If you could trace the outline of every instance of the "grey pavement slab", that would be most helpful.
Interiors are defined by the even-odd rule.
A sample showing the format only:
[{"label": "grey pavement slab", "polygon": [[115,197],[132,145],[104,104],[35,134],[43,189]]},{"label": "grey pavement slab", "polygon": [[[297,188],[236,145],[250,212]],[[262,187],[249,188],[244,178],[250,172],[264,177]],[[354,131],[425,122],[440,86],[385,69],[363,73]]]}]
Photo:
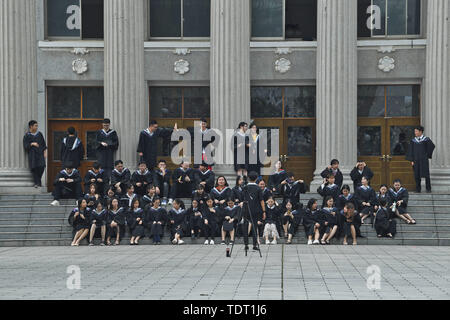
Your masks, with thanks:
[{"label": "grey pavement slab", "polygon": [[[383,300],[388,299],[450,299],[450,247],[388,246],[320,246],[290,245],[262,246],[262,258],[255,252],[250,252],[246,258],[242,245],[235,246],[232,257],[226,259],[224,246],[187,246],[93,247],[36,247],[4,248],[0,249],[0,299],[153,299],[171,300],[175,299],[212,300],[218,299],[231,300],[254,299],[260,300],[303,299]],[[74,285],[74,275],[69,267],[79,269],[80,289],[69,288],[67,283]]]}]

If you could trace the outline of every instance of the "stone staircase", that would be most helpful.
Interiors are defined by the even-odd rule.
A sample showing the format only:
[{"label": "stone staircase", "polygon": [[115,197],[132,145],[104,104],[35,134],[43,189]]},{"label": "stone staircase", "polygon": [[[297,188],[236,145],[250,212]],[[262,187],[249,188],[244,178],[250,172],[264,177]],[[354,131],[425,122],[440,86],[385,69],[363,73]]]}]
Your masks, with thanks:
[{"label": "stone staircase", "polygon": [[[51,195],[46,193],[33,195],[0,195],[0,247],[33,246],[47,246],[70,245],[72,236],[72,229],[67,220],[69,213],[75,206],[75,200],[62,200],[60,207],[53,207],[48,204],[52,201]],[[377,238],[374,230],[371,226],[366,224],[361,227],[363,238],[358,238],[358,245],[450,245],[450,194],[410,194],[409,212],[417,221],[417,225],[407,225],[399,220],[397,226],[398,232],[395,239]],[[304,231],[300,226],[298,234],[293,238],[293,243],[306,244]],[[302,201],[305,205],[309,198],[322,199],[317,194],[309,193],[302,196]],[[192,240],[187,237],[183,239],[187,243],[203,244],[203,239]],[[145,238],[141,240],[141,244],[152,244],[151,239]],[[166,231],[162,243],[169,244],[168,233]],[[129,238],[127,234],[121,244],[127,244]],[[334,240],[334,244],[340,244],[342,240]],[[242,239],[237,238],[236,244],[242,243]],[[216,243],[220,243],[220,238],[216,237]],[[185,202],[188,206],[190,201],[185,198]],[[94,241],[99,244],[99,238]],[[82,244],[87,244],[86,239]],[[284,243],[283,239],[278,243]]]}]

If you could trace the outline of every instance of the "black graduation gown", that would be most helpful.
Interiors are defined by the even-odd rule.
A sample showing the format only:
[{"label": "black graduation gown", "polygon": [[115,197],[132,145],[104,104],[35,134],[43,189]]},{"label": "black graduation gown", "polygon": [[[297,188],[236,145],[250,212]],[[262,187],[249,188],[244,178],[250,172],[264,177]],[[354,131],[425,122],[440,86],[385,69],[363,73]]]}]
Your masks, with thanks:
[{"label": "black graduation gown", "polygon": [[338,185],[339,189],[342,187],[343,181],[343,175],[339,168],[335,174],[334,173],[332,169],[325,168],[322,172],[321,175],[322,178],[327,178],[330,173],[335,175],[335,184]]},{"label": "black graduation gown", "polygon": [[357,202],[354,196],[354,194],[349,194],[347,197],[347,198],[342,194],[340,194],[337,199],[336,204],[336,208],[337,208],[339,212],[344,209],[346,203],[350,202],[354,204],[356,208],[357,205]]},{"label": "black graduation gown", "polygon": [[161,170],[158,168],[153,171],[153,177],[154,185],[160,189],[162,193],[162,189],[164,185],[164,183],[167,183],[170,187],[170,181],[172,174],[170,170],[166,169],[166,172],[164,176],[162,174]]},{"label": "black graduation gown", "polygon": [[[211,190],[210,195],[213,200],[217,200],[220,201],[225,200],[228,198],[232,198],[232,189],[228,188],[230,187],[226,187],[221,191],[220,191],[215,187]],[[226,206],[226,203],[224,203],[219,206],[222,207],[222,208]]]},{"label": "black graduation gown", "polygon": [[401,215],[407,212],[406,210],[407,208],[409,197],[408,189],[401,187],[397,193],[393,188],[388,189],[388,193],[390,200],[389,207],[395,202],[397,202],[401,200],[403,200],[402,204],[401,205],[396,207]]},{"label": "black graduation gown", "polygon": [[[163,233],[163,227],[166,225],[167,221],[167,213],[165,209],[161,207],[155,208],[151,207],[146,211],[145,222],[146,227],[150,230],[150,236],[159,235],[161,236]],[[157,223],[160,222],[161,224]]]},{"label": "black graduation gown", "polygon": [[241,186],[234,186],[232,190],[232,197],[235,202],[241,202],[243,201],[243,197],[242,192],[243,190]]},{"label": "black graduation gown", "polygon": [[151,134],[148,128],[140,132],[138,145],[137,150],[138,153],[143,153],[143,161],[145,161],[149,170],[155,167],[157,163],[157,146],[158,138],[169,139],[173,131],[168,129],[162,128],[158,128]]},{"label": "black graduation gown", "polygon": [[273,194],[271,190],[266,187],[263,191],[263,197],[264,201],[266,201],[270,198],[269,197],[273,196]]},{"label": "black graduation gown", "polygon": [[205,188],[205,192],[210,192],[213,187],[214,187],[215,179],[215,174],[213,171],[209,170],[202,172],[201,170],[197,169],[195,170],[194,171],[194,175],[195,185],[197,186],[202,182],[206,182]]},{"label": "black graduation gown", "polygon": [[268,185],[269,189],[271,190],[276,189],[276,192],[279,193],[281,189],[281,182],[287,179],[287,174],[285,170],[281,170],[277,172],[276,172],[269,176]]},{"label": "black graduation gown", "polygon": [[[46,166],[44,155],[44,152],[47,148],[46,142],[41,132],[38,131],[34,134],[28,132],[24,135],[23,140],[23,145],[25,149],[28,154],[28,160],[30,169],[32,169]],[[40,147],[31,146],[31,143],[35,143],[34,142],[38,143]]]},{"label": "black graduation gown", "polygon": [[[356,189],[355,196],[356,200],[358,204],[358,211],[364,214],[369,214],[373,213],[374,207],[374,206],[378,204],[375,191],[372,187],[368,186],[365,190],[362,185]],[[363,202],[370,203],[371,207],[363,206],[362,204]]]},{"label": "black graduation gown", "polygon": [[325,203],[325,199],[329,196],[332,196],[335,204],[336,204],[339,196],[341,192],[340,191],[340,187],[336,184],[331,185],[327,184],[322,184],[317,190],[318,193],[323,197],[322,208],[326,207],[328,205]]},{"label": "black graduation gown", "polygon": [[[97,188],[97,192],[101,195],[103,195],[106,190],[105,190],[107,183],[106,179],[104,175],[104,170],[100,169],[98,173],[96,173],[92,170],[88,170],[84,178],[84,189],[85,193],[89,193],[89,188],[91,184],[95,184]],[[102,182],[99,182],[98,179],[102,179]],[[92,183],[91,181],[92,179],[96,180]]]},{"label": "black graduation gown", "polygon": [[97,212],[97,210],[92,210],[90,216],[90,221],[91,225],[95,223],[96,227],[100,227],[104,225],[106,225],[107,219],[107,215],[108,213],[106,209],[101,210],[103,211]]},{"label": "black graduation gown", "polygon": [[248,166],[248,163],[249,149],[247,146],[248,142],[249,144],[249,139],[248,135],[244,134],[243,135],[240,131],[236,131],[233,137],[233,139],[234,169],[236,172],[241,169],[247,170]]},{"label": "black graduation gown", "polygon": [[379,208],[376,214],[375,218],[374,225],[377,235],[385,236],[389,233],[390,233],[394,236],[396,233],[396,221],[391,219],[390,220],[390,215],[387,208]]},{"label": "black graduation gown", "polygon": [[126,192],[119,200],[119,205],[124,208],[130,208],[134,199],[139,199],[138,195],[134,193],[130,197]]},{"label": "black graduation gown", "polygon": [[[131,232],[131,236],[136,237],[143,237],[144,235],[144,213],[143,209],[139,208],[137,209],[129,209],[127,215],[127,223],[129,227]],[[138,220],[137,222],[138,217],[140,220],[141,218],[142,224],[140,224]]]},{"label": "black graduation gown", "polygon": [[68,218],[69,225],[70,224],[73,228],[74,233],[75,233],[83,229],[89,229],[90,227],[90,211],[88,207],[84,212],[83,215],[83,218],[80,214],[76,217],[74,217],[75,213],[79,211],[79,209],[78,208],[74,208],[71,212]]},{"label": "black graduation gown", "polygon": [[259,153],[260,149],[260,136],[258,135],[255,141],[251,135],[249,135],[248,142],[249,146],[250,144],[249,151],[248,162],[247,169],[249,173],[253,171],[260,175],[260,170],[262,166],[260,157]]},{"label": "black graduation gown", "polygon": [[[319,219],[321,226],[322,231],[325,233],[330,233],[332,228],[337,225],[338,225],[338,215],[337,208],[333,207],[331,210],[327,208],[322,208],[320,211],[319,215]],[[326,226],[325,222],[327,222]]]},{"label": "black graduation gown", "polygon": [[293,206],[293,209],[297,209],[300,201],[300,194],[306,192],[306,187],[305,183],[301,183],[297,181],[292,182],[294,183],[287,183],[283,185],[281,190],[283,195],[283,203],[286,203],[288,199],[289,200],[290,200]]},{"label": "black graduation gown", "polygon": [[116,234],[116,230],[115,228],[111,228],[111,223],[114,222],[118,224],[119,228],[120,236],[123,236],[125,232],[126,216],[126,211],[122,208],[118,208],[118,211],[108,210],[106,217],[107,235],[107,237],[114,237],[118,234]]},{"label": "black graduation gown", "polygon": [[63,168],[71,167],[72,168],[78,168],[85,155],[85,152],[82,141],[78,138],[74,136],[67,136],[62,140],[61,145],[61,154],[60,156],[62,163]]},{"label": "black graduation gown", "polygon": [[[183,197],[187,197],[191,196],[195,181],[194,178],[194,171],[191,167],[184,171],[180,166],[179,168],[175,169],[172,176],[172,198]],[[188,182],[184,181],[187,175],[191,181]]]},{"label": "black graduation gown", "polygon": [[281,226],[281,210],[279,206],[275,205],[271,208],[266,205],[266,218],[264,221],[265,224],[275,224],[278,232],[280,234],[282,229]]},{"label": "black graduation gown", "polygon": [[419,142],[416,138],[413,138],[410,143],[406,156],[406,160],[414,162],[414,167],[413,165],[414,173],[416,178],[430,178],[429,165],[429,159],[431,159],[435,146],[431,139],[427,137],[423,137],[425,138]]},{"label": "black graduation gown", "polygon": [[306,236],[309,236],[314,234],[314,227],[316,223],[320,223],[319,210],[311,211],[310,209],[306,209],[303,216],[303,220],[302,222],[305,230]]},{"label": "black graduation gown", "polygon": [[[263,197],[263,193],[259,186],[254,183],[248,183],[243,189],[243,198],[246,202],[243,206],[242,218],[246,220],[251,223],[253,218],[255,225],[258,221],[262,221],[261,216],[262,218],[262,210],[261,203],[264,199]],[[250,212],[248,211],[250,207]],[[251,216],[249,215],[251,211]]]},{"label": "black graduation gown", "polygon": [[99,195],[98,199],[96,195],[85,194],[84,197],[84,198],[87,202],[88,206],[91,210],[94,210],[96,208],[98,200],[99,201],[101,201],[101,197]]},{"label": "black graduation gown", "polygon": [[[186,215],[187,217],[186,218],[189,223],[189,228],[192,230],[197,230],[201,228],[202,226],[203,221],[202,212],[202,208],[198,206],[197,208],[189,207],[191,208],[187,209]],[[196,215],[198,213],[201,215]]]},{"label": "black graduation gown", "polygon": [[[222,216],[221,209],[217,206],[212,207],[214,208],[215,212],[211,212],[208,207],[204,208],[202,212],[203,222],[203,227],[202,225],[203,232],[207,237],[208,233],[210,237],[215,237],[217,234],[218,226],[221,221]],[[208,224],[205,223],[205,220],[207,220]]]},{"label": "black graduation gown", "polygon": [[209,196],[209,193],[206,193],[204,190],[202,194],[201,195],[198,191],[194,191],[193,190],[191,199],[194,200],[194,199],[198,201],[200,209],[206,207],[206,200]]},{"label": "black graduation gown", "polygon": [[[240,206],[234,205],[232,209],[228,206],[227,206],[221,210],[221,221],[220,225],[222,226],[224,231],[229,232],[233,230],[237,225],[240,217],[240,213],[241,209]],[[224,218],[228,216],[235,221],[231,222],[230,222]]]},{"label": "black graduation gown", "polygon": [[[149,170],[148,169],[143,173],[141,173],[140,170],[135,171],[132,175],[130,179],[130,183],[134,186],[135,192],[141,196],[142,196],[147,193],[146,188],[153,183],[153,173]],[[139,187],[135,184],[139,183],[143,184]]]},{"label": "black graduation gown", "polygon": [[366,166],[361,173],[359,171],[357,167],[353,168],[353,169],[350,174],[351,179],[352,179],[354,187],[354,190],[356,190],[361,184],[362,177],[366,176],[369,180],[372,179],[373,175],[374,175],[372,171],[369,167]]},{"label": "black graduation gown", "polygon": [[[79,171],[77,169],[73,169],[72,174],[68,174],[65,169],[59,172],[55,178],[54,183],[55,188],[53,192],[54,197],[56,195],[60,196],[64,198],[69,198],[73,197],[73,198],[77,199],[82,196],[81,189],[81,183],[82,179],[81,179]],[[65,181],[60,183],[59,178],[73,179],[73,182],[69,183]]]},{"label": "black graduation gown", "polygon": [[118,182],[120,182],[122,191],[122,193],[126,192],[126,188],[130,185],[131,175],[129,169],[125,168],[123,168],[122,172],[120,172],[116,169],[113,170],[111,174],[111,180],[110,184],[114,187]]},{"label": "black graduation gown", "polygon": [[[118,135],[116,131],[111,129],[107,133],[102,129],[97,132],[96,136],[97,152],[97,161],[101,164],[102,168],[108,168],[112,169],[114,166],[114,152],[118,149],[119,143]],[[104,142],[109,146],[104,147],[101,143]]]},{"label": "black graduation gown", "polygon": [[144,208],[148,208],[152,206],[153,206],[154,199],[156,198],[156,195],[155,195],[152,197],[147,194],[141,198],[142,206]]},{"label": "black graduation gown", "polygon": [[[183,230],[186,230],[186,210],[180,208],[178,212],[174,209],[172,208],[168,213],[168,219],[172,236],[173,238],[176,232],[177,233],[181,235],[179,236],[183,236]],[[170,222],[174,220],[174,223]]]}]

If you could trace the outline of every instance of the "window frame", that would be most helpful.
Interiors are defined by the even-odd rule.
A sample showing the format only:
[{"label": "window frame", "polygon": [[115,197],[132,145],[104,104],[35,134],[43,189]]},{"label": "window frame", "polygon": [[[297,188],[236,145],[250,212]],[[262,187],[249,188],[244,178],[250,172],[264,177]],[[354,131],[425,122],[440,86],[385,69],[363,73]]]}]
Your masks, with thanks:
[{"label": "window frame", "polygon": [[[48,0],[45,0],[44,5],[44,20],[45,18],[44,25],[45,39],[51,41],[65,40],[84,41],[104,41],[104,37],[102,38],[83,38],[83,16],[82,12],[83,1],[85,0],[79,0],[80,2],[80,35],[79,37],[59,36],[49,36],[48,33]],[[103,13],[104,11],[104,1],[103,3]],[[105,34],[105,30],[103,33]]]},{"label": "window frame", "polygon": [[[181,36],[179,37],[153,37],[151,34],[151,25],[150,21],[151,13],[151,7],[150,2],[153,0],[149,0],[146,2],[148,6],[147,10],[148,14],[147,23],[147,28],[148,32],[147,41],[206,41],[210,41],[211,35],[211,18],[210,21],[210,36],[208,37],[185,37],[184,34],[184,0],[180,0],[181,23],[180,30]],[[210,6],[210,17],[211,15],[211,4]]]},{"label": "window frame", "polygon": [[[46,91],[45,100],[45,104],[47,121],[100,121],[104,119],[104,117],[100,118],[84,118],[83,115],[83,88],[103,88],[104,90],[104,86],[96,85],[46,85],[45,89]],[[78,118],[57,118],[49,117],[48,92],[48,88],[50,87],[75,88],[78,88],[80,91],[80,117]],[[103,107],[104,109],[105,104],[105,102]]]},{"label": "window frame", "polygon": [[[418,34],[407,34],[408,30],[408,0],[402,0],[406,2],[405,16],[406,30],[406,34],[402,35],[388,35],[388,20],[389,16],[388,9],[388,2],[392,0],[386,0],[385,9],[386,15],[384,23],[385,29],[385,35],[373,35],[374,30],[370,30],[371,36],[369,37],[359,37],[358,35],[358,40],[369,40],[392,39],[418,39],[423,37],[423,32],[424,28],[423,23],[424,19],[424,1],[420,0],[420,13],[419,17],[420,21],[420,29]],[[373,0],[371,0],[371,5],[373,5]],[[429,0],[427,1],[433,1]]]}]

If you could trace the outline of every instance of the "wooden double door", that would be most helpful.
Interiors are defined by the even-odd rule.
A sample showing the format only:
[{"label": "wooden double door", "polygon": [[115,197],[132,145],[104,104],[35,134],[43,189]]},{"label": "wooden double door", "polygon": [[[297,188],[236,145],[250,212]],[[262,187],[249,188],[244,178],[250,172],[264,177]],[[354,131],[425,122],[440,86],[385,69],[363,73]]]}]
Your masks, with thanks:
[{"label": "wooden double door", "polygon": [[420,117],[391,118],[388,117],[384,118],[358,118],[358,161],[364,161],[370,167],[374,174],[371,184],[374,188],[378,189],[381,184],[392,185],[393,180],[400,179],[405,187],[409,189],[415,189],[415,184],[414,177],[411,165],[405,158],[411,140],[414,136],[414,127],[420,124]]},{"label": "wooden double door", "polygon": [[48,167],[47,182],[48,188],[51,192],[53,189],[53,182],[56,176],[62,169],[61,156],[60,157],[62,139],[67,136],[67,129],[70,127],[74,127],[77,133],[78,138],[82,141],[85,152],[84,158],[79,168],[82,179],[97,159],[96,150],[96,132],[102,128],[102,121],[96,120],[85,120],[81,121],[63,120],[51,120],[48,124]]},{"label": "wooden double door", "polygon": [[[294,173],[296,179],[303,179],[308,185],[313,179],[316,160],[316,119],[256,119],[255,122],[259,129],[267,129],[268,136],[272,137],[272,139],[279,139],[279,159],[282,163],[285,170]],[[279,137],[272,133],[272,129],[278,129]],[[270,137],[267,145],[270,145]],[[271,151],[269,146],[269,152]]]}]

